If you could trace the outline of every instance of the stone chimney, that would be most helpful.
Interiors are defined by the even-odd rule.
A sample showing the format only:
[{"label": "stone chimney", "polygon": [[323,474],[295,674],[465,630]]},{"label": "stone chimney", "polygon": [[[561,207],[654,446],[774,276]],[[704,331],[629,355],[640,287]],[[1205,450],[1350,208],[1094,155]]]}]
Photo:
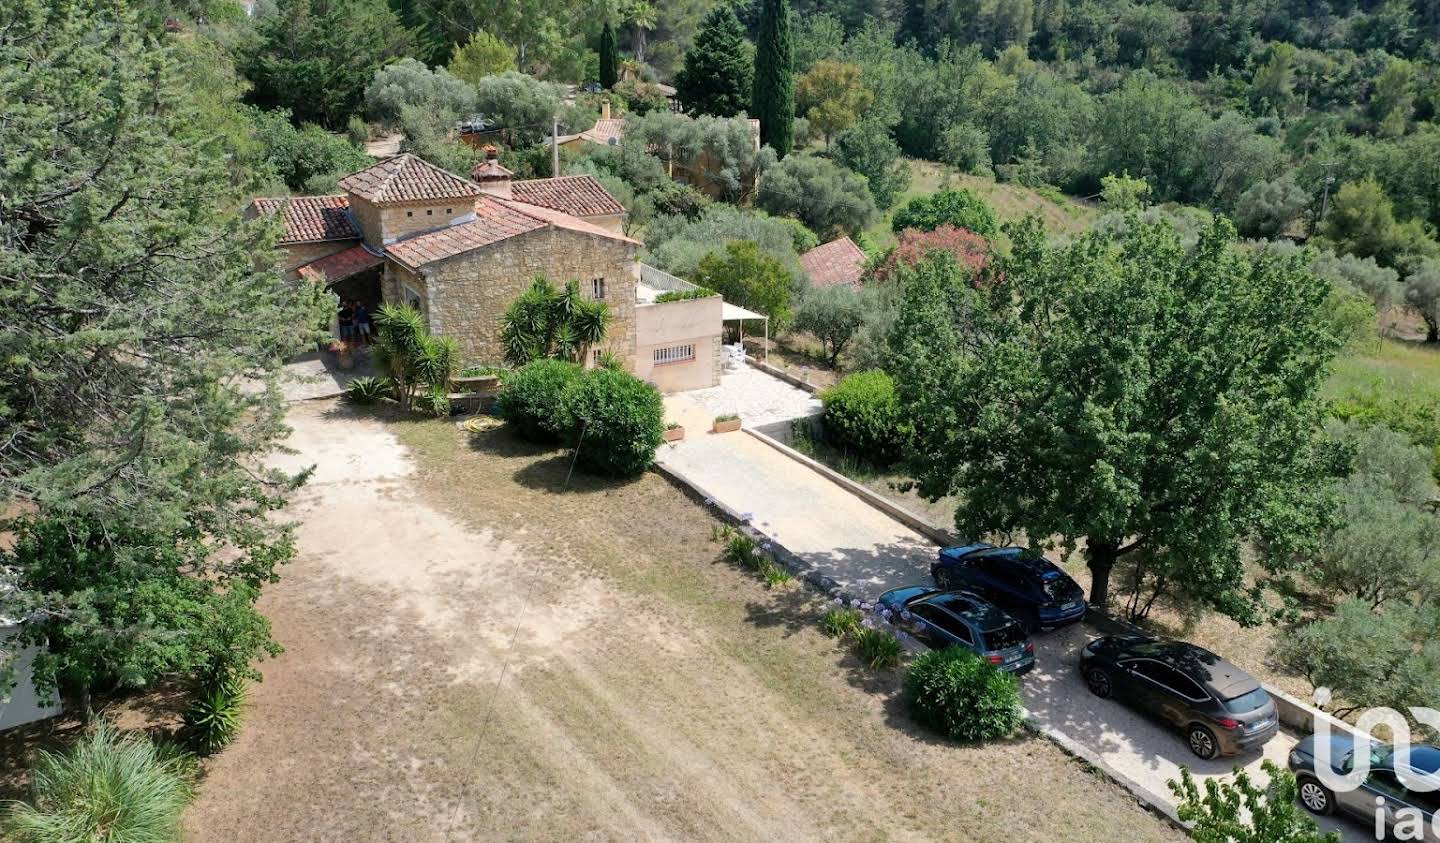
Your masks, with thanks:
[{"label": "stone chimney", "polygon": [[607,120],[611,119],[611,106],[609,100],[607,98],[601,102],[601,119]]},{"label": "stone chimney", "polygon": [[471,179],[477,183],[483,193],[505,199],[513,199],[512,182],[513,173],[500,164],[498,160],[498,151],[494,145],[485,145],[484,150],[486,158],[482,163],[476,165],[471,172]]}]

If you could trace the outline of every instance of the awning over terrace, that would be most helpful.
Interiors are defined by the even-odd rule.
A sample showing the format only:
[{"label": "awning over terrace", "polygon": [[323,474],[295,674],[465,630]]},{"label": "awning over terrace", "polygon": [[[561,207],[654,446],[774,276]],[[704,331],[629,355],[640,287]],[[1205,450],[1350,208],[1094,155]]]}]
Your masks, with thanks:
[{"label": "awning over terrace", "polygon": [[358,245],[304,265],[297,270],[300,277],[317,282],[323,281],[328,285],[383,264],[384,258],[372,253],[363,246]]},{"label": "awning over terrace", "polygon": [[768,364],[768,323],[769,319],[767,315],[748,310],[725,301],[722,305],[722,321],[726,323],[739,323],[742,337],[743,337],[744,321],[763,320],[763,331],[765,360]]}]

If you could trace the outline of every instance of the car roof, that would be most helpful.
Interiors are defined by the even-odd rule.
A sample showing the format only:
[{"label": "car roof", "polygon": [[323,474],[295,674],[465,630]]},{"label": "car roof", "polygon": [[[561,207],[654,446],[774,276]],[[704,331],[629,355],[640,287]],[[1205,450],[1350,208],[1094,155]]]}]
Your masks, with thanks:
[{"label": "car roof", "polygon": [[986,632],[1001,628],[1013,622],[1009,616],[985,599],[971,592],[961,591],[950,591],[927,595],[917,602],[924,602],[942,609],[949,613],[976,625]]},{"label": "car roof", "polygon": [[1152,658],[1170,665],[1223,699],[1231,699],[1253,691],[1260,686],[1259,682],[1239,667],[1202,647],[1186,642],[1149,639],[1129,643],[1121,642],[1122,656]]}]

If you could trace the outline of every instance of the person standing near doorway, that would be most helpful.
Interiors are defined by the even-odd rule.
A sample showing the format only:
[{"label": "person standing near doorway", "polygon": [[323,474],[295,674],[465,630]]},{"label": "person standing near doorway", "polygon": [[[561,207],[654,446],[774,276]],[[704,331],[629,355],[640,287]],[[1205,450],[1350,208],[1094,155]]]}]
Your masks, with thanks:
[{"label": "person standing near doorway", "polygon": [[354,306],[353,315],[357,341],[367,345],[372,342],[372,321],[368,309],[364,304],[357,301]]},{"label": "person standing near doorway", "polygon": [[355,333],[354,320],[354,311],[351,305],[351,301],[342,301],[338,314],[338,323],[340,338],[343,341],[348,341],[352,339]]}]

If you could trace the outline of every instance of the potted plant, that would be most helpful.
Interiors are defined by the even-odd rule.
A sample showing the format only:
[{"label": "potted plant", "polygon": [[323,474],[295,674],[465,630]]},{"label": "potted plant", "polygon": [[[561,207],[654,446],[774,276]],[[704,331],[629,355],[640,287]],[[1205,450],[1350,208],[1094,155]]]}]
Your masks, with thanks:
[{"label": "potted plant", "polygon": [[335,355],[338,368],[342,370],[353,370],[355,365],[353,351],[349,343],[339,339],[333,340],[329,343],[328,350]]},{"label": "potted plant", "polygon": [[717,433],[722,433],[735,431],[741,429],[741,420],[738,414],[731,413],[715,417],[713,425],[712,432]]},{"label": "potted plant", "polygon": [[664,432],[664,440],[668,442],[683,440],[685,433],[683,426],[675,422],[671,422],[666,425]]}]

